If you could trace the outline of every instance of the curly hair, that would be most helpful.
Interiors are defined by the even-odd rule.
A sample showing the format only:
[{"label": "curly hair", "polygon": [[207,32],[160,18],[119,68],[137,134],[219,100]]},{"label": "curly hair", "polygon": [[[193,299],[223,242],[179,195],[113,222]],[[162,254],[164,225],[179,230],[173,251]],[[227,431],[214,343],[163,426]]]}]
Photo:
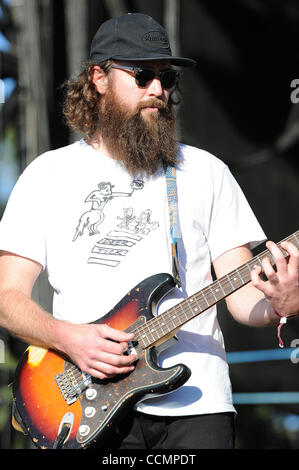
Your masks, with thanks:
[{"label": "curly hair", "polygon": [[[92,80],[92,73],[93,69],[96,64],[92,63],[87,63],[81,72],[78,76],[64,82],[63,87],[65,90],[64,104],[62,110],[66,120],[67,125],[71,128],[88,137],[92,136],[98,128],[99,122],[99,104],[101,96],[97,90]],[[106,61],[98,64],[105,73],[108,73],[112,65],[112,61]]]},{"label": "curly hair", "polygon": [[[89,138],[99,129],[100,113],[100,102],[101,96],[94,84],[92,78],[93,66],[98,65],[107,75],[114,61],[109,60],[97,64],[88,62],[84,66],[81,72],[78,76],[66,81],[62,86],[65,90],[64,102],[62,110],[65,117],[66,123],[69,127]],[[175,88],[171,93],[169,99],[169,107],[180,103],[180,98],[174,99],[174,91],[180,95],[181,91],[178,83]]]}]

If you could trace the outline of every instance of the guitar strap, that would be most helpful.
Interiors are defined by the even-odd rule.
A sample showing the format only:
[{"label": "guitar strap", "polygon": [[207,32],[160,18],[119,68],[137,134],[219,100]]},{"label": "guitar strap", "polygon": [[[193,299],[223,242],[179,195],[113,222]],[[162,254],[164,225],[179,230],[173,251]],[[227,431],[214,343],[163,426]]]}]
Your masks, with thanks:
[{"label": "guitar strap", "polygon": [[166,176],[167,190],[168,203],[170,226],[171,247],[172,265],[172,274],[179,288],[182,286],[178,265],[178,258],[177,241],[180,237],[180,233],[178,213],[178,200],[177,195],[176,172],[176,168],[174,167],[168,166],[165,172]]}]

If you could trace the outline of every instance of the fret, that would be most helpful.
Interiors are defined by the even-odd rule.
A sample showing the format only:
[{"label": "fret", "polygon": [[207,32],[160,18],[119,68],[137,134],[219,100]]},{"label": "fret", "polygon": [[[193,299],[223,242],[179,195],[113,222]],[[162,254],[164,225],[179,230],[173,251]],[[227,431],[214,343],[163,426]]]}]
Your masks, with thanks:
[{"label": "fret", "polygon": [[201,307],[199,306],[197,307],[195,307],[194,310],[195,316],[199,313],[203,312],[202,311]]},{"label": "fret", "polygon": [[220,281],[219,279],[219,285],[222,291],[224,296],[227,296],[229,292],[225,292],[224,288],[224,284],[223,277]]},{"label": "fret", "polygon": [[141,340],[143,340],[147,339],[147,335],[144,333],[142,333],[140,337]]},{"label": "fret", "polygon": [[166,326],[168,331],[167,332],[167,333],[171,331],[168,326],[166,322],[164,321],[163,320],[160,324],[161,328],[163,333],[165,334],[164,330],[164,326]]},{"label": "fret", "polygon": [[202,291],[201,295],[204,299],[208,307],[210,307],[210,305],[204,293],[204,291]]},{"label": "fret", "polygon": [[[155,320],[157,324],[157,332],[159,335],[159,337],[163,336],[172,330],[170,330],[168,325],[166,321],[165,320],[163,315],[162,314],[160,319],[158,315],[155,319]],[[167,331],[165,333],[164,328],[165,327]]]},{"label": "fret", "polygon": [[171,311],[169,309],[168,314],[168,316],[172,323],[174,327],[174,328],[171,329],[175,329],[180,325],[176,325],[175,320],[177,319],[177,315],[176,314],[172,312],[173,308],[172,307]]},{"label": "fret", "polygon": [[225,297],[231,294],[232,290],[232,288],[229,282],[228,283],[227,275],[225,275],[222,279],[222,286],[225,293]]},{"label": "fret", "polygon": [[150,333],[155,340],[159,338],[155,338],[154,335],[157,334],[157,329],[155,328],[151,328],[150,331]]},{"label": "fret", "polygon": [[[216,284],[220,286],[220,289],[217,287],[214,292],[215,292],[217,299],[217,301],[221,300],[225,294],[220,283],[219,282]],[[218,294],[218,298],[217,296]]]},{"label": "fret", "polygon": [[160,325],[159,322],[155,322],[154,329],[156,331],[152,332],[158,337],[155,339],[161,339],[159,338],[163,337],[163,330]]},{"label": "fret", "polygon": [[[258,267],[260,266],[256,263],[254,257],[252,260],[247,263],[246,263],[243,265],[248,271],[246,278],[246,280],[250,279],[250,274],[253,269]],[[254,265],[253,263],[252,261],[254,261]]]},{"label": "fret", "polygon": [[232,279],[233,283],[232,282],[233,289],[237,289],[235,288],[239,286],[239,280],[235,275]]},{"label": "fret", "polygon": [[183,303],[185,304],[186,303],[190,310],[193,317],[193,306],[191,305],[194,301],[194,297],[192,297],[183,302],[179,304],[178,303],[178,307],[180,307],[187,321],[191,317],[188,317],[187,313],[183,308]]},{"label": "fret", "polygon": [[142,344],[141,343],[142,341],[143,345],[142,347],[144,347],[145,348],[151,344],[151,341],[150,341],[145,333],[142,333],[139,339],[138,338],[137,336],[138,343]]},{"label": "fret", "polygon": [[[217,281],[213,284],[217,284],[220,288],[222,292],[223,295],[221,295],[220,299],[222,299],[224,294],[224,296],[226,295],[222,287],[222,284],[219,280]],[[219,290],[218,286],[215,290],[216,294],[217,292],[218,294]]]},{"label": "fret", "polygon": [[230,274],[231,283],[233,290],[233,291],[238,289],[242,286],[244,285],[244,281],[241,277],[237,269]]},{"label": "fret", "polygon": [[232,290],[234,290],[234,286],[231,281],[230,276],[228,273],[226,276],[226,280],[227,278],[231,286]]},{"label": "fret", "polygon": [[199,310],[202,311],[203,309],[200,303],[198,297],[197,299],[197,295],[194,296],[196,305]]},{"label": "fret", "polygon": [[239,277],[241,281],[242,285],[244,285],[244,281],[242,277],[239,272],[239,269],[237,268],[236,267],[235,271]]},{"label": "fret", "polygon": [[138,342],[141,347],[141,348],[145,348],[150,344],[152,343],[148,342],[145,341],[143,336],[141,335],[140,337],[139,329],[136,329],[137,333],[135,334],[135,338],[137,342]]},{"label": "fret", "polygon": [[193,317],[197,315],[199,315],[197,314],[203,311],[201,310],[203,310],[201,306],[197,300],[196,296],[194,296],[196,306],[193,309]]},{"label": "fret", "polygon": [[216,296],[214,291],[211,285],[210,287],[210,291],[212,294],[216,302],[218,302],[217,296]]},{"label": "fret", "polygon": [[[158,338],[154,338],[154,337],[150,329],[150,326],[151,322],[147,322],[149,323],[144,326],[144,329],[147,329],[147,333],[145,334],[147,339],[149,341],[149,345],[151,342],[155,342]],[[151,341],[148,337],[149,334],[152,338],[152,339]]]},{"label": "fret", "polygon": [[211,307],[214,303],[214,299],[212,295],[211,294],[211,290],[209,285],[204,288],[205,296],[206,300],[208,304],[208,307]]}]

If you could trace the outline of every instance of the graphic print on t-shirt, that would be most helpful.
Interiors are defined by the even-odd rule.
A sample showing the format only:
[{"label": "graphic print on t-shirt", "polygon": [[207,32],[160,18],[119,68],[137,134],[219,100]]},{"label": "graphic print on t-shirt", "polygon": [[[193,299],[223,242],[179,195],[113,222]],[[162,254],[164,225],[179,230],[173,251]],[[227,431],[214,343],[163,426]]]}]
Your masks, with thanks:
[{"label": "graphic print on t-shirt", "polygon": [[[88,259],[88,263],[105,265],[115,267],[119,265],[122,257],[126,256],[130,249],[138,242],[142,240],[144,235],[148,235],[153,230],[159,227],[159,223],[151,220],[152,211],[148,209],[143,210],[139,215],[135,215],[133,207],[125,207],[117,217],[117,221],[114,229],[109,232],[102,238],[96,242]],[[84,201],[91,203],[91,208],[81,215],[73,239],[73,243],[87,232],[89,236],[98,235],[101,233],[100,227],[105,218],[104,210],[108,202],[117,197],[131,197],[135,191],[143,189],[144,185],[143,180],[133,180],[130,186],[132,192],[113,192],[114,185],[109,182],[102,182],[98,184],[98,189],[91,192]]]}]

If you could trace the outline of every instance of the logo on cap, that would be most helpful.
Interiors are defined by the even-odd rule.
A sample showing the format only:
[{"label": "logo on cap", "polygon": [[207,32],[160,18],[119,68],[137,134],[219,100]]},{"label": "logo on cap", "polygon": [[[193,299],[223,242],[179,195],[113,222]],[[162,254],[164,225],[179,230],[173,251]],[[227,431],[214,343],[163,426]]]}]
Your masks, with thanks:
[{"label": "logo on cap", "polygon": [[160,31],[149,31],[142,37],[143,42],[154,47],[170,48],[169,47],[169,42],[167,36]]}]

